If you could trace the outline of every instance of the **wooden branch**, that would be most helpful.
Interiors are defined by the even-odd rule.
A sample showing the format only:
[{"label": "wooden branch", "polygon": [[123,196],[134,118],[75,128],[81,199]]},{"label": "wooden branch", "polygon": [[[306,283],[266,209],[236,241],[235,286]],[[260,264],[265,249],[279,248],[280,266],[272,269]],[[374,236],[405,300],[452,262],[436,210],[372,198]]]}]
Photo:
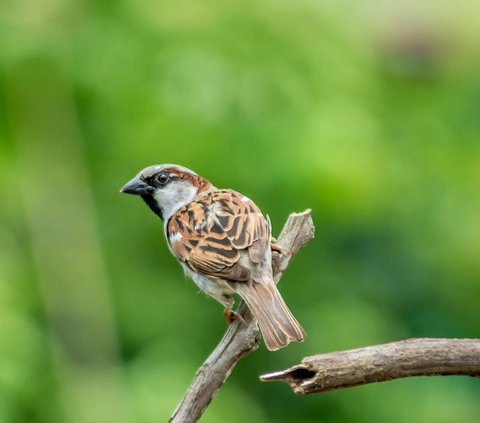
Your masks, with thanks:
[{"label": "wooden branch", "polygon": [[[239,360],[255,350],[259,344],[259,333],[256,323],[245,304],[241,303],[237,311],[243,316],[245,323],[235,321],[230,325],[221,341],[197,372],[183,399],[169,420],[170,423],[190,423],[198,421],[216,393],[226,380]],[[314,227],[311,217],[311,210],[307,210],[301,213],[291,213],[275,245],[285,252],[279,253],[274,251],[272,264],[275,282],[279,281],[294,255],[314,237]]]},{"label": "wooden branch", "polygon": [[480,377],[480,339],[453,339],[415,338],[402,341],[356,349],[313,356],[304,358],[301,363],[285,370],[267,374],[260,376],[261,381],[284,381],[289,383],[294,392],[301,395],[322,392],[400,378],[415,376],[454,375],[464,375]]}]

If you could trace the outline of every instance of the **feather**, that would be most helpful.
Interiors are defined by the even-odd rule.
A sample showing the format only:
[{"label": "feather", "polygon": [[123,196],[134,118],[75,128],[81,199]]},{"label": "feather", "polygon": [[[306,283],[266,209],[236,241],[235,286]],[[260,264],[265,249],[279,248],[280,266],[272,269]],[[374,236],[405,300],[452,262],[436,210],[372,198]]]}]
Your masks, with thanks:
[{"label": "feather", "polygon": [[[231,190],[216,190],[201,196],[195,201],[177,211],[167,223],[167,237],[171,249],[175,256],[193,271],[215,277],[236,281],[239,273],[238,266],[229,274],[229,269],[239,262],[241,250],[252,248],[251,254],[253,263],[259,263],[264,256],[268,247],[270,235],[270,229],[269,224],[255,204],[238,193]],[[182,234],[174,237],[170,234]]]},{"label": "feather", "polygon": [[234,290],[238,293],[245,302],[257,320],[258,324],[266,345],[268,349],[274,351],[287,345],[292,341],[301,341],[305,338],[306,334],[304,330],[295,318],[285,303],[273,280],[266,284],[260,284],[255,282],[230,284]]}]

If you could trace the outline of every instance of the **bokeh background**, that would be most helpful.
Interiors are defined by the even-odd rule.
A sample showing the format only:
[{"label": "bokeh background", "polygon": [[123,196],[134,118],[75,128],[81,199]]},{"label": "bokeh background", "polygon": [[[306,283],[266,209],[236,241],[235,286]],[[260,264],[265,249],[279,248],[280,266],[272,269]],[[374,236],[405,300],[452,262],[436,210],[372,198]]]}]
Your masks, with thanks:
[{"label": "bokeh background", "polygon": [[480,337],[480,309],[480,3],[468,0],[426,2],[381,0],[338,1],[103,0],[2,0],[0,7],[0,423],[153,423],[167,420],[198,368],[226,329],[221,306],[198,292],[167,250],[160,221],[137,199],[119,194],[118,189],[140,169],[154,163],[180,163],[211,179],[217,186],[234,188],[254,199],[271,217],[276,234],[290,212],[312,207],[318,236],[293,262],[280,286],[285,298],[309,334],[307,341],[272,354],[263,347],[241,362],[204,415],[204,422],[361,422],[478,423],[480,414],[480,381],[461,377],[409,379],[307,397],[295,397],[286,384],[260,384],[258,374],[293,364],[303,356],[413,337]]}]

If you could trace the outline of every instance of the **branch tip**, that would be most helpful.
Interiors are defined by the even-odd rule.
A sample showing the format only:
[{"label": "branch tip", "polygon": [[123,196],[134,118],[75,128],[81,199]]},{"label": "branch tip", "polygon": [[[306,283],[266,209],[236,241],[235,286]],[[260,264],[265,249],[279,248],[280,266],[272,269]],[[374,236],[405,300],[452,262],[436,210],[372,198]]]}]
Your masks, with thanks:
[{"label": "branch tip", "polygon": [[300,383],[316,376],[316,372],[302,365],[298,365],[284,371],[280,371],[276,372],[268,373],[260,376],[260,380],[264,382],[277,381],[295,381],[295,383]]}]

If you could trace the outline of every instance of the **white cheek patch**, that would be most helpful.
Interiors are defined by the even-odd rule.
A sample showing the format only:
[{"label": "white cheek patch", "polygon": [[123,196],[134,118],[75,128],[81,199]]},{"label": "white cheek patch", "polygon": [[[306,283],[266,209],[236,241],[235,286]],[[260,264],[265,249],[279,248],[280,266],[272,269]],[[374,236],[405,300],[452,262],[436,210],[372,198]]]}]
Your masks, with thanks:
[{"label": "white cheek patch", "polygon": [[177,232],[170,234],[169,239],[171,244],[173,244],[182,240],[183,236],[181,232]]},{"label": "white cheek patch", "polygon": [[192,201],[197,193],[197,188],[188,182],[180,181],[173,181],[165,187],[156,190],[154,194],[155,199],[162,212],[164,220],[166,221],[178,210]]}]

